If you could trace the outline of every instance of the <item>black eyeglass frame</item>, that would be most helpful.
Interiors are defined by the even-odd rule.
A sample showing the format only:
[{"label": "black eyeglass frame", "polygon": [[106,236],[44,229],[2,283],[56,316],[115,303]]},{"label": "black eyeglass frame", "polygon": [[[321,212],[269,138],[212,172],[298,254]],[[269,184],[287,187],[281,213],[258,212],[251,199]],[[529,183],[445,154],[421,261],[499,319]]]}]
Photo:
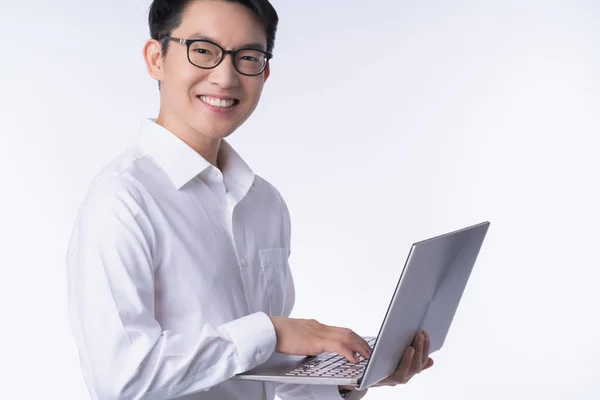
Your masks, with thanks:
[{"label": "black eyeglass frame", "polygon": [[[232,63],[236,71],[241,74],[247,76],[258,76],[264,73],[270,61],[273,57],[271,53],[254,48],[243,48],[235,50],[225,50],[219,45],[211,41],[203,39],[186,39],[168,36],[162,36],[160,40],[167,40],[174,41],[187,46],[187,57],[189,62],[197,68],[206,69],[213,69],[220,65],[229,53],[232,57]],[[208,43],[217,47],[221,50],[222,54],[220,60],[213,67],[202,67],[193,63],[190,58],[190,49],[191,45],[198,42]],[[256,74],[248,74],[240,71],[237,66],[235,60],[238,53],[243,51],[247,51],[249,50],[256,51],[262,53],[266,56],[266,62],[261,72]]]}]

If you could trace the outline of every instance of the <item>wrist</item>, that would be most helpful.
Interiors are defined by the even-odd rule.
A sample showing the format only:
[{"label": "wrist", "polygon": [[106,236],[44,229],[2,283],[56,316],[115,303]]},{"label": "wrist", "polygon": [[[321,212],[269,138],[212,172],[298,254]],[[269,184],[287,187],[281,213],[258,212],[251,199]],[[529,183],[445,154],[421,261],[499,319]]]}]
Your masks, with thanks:
[{"label": "wrist", "polygon": [[276,351],[279,352],[280,350],[280,333],[278,329],[278,324],[277,324],[279,317],[272,316],[268,316],[272,324],[275,334]]}]

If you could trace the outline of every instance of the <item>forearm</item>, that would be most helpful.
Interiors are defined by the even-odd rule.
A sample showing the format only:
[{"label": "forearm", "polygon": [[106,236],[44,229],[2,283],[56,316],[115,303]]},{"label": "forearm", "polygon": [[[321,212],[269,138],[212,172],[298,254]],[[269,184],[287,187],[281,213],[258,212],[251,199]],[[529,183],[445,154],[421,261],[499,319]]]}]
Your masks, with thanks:
[{"label": "forearm", "polygon": [[184,333],[175,333],[168,331],[159,332],[150,330],[139,331],[128,340],[120,334],[110,329],[103,330],[101,335],[77,335],[77,342],[82,350],[82,361],[92,373],[89,382],[100,398],[126,400],[124,399],[162,400],[178,397],[210,388],[265,361],[273,353],[275,341],[269,331],[268,318],[260,314],[255,314],[215,328],[209,325],[194,327]]}]

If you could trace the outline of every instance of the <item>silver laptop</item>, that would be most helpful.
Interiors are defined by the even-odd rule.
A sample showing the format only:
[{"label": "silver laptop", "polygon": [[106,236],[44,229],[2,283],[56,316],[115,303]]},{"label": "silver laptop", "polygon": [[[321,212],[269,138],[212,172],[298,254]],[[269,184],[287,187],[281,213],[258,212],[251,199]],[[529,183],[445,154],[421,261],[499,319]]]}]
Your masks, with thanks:
[{"label": "silver laptop", "polygon": [[411,344],[416,333],[425,330],[430,334],[430,354],[439,350],[443,345],[470,275],[489,227],[489,221],[422,241],[413,244],[377,337],[364,337],[373,349],[371,356],[367,361],[359,356],[360,362],[355,364],[335,353],[326,353],[312,357],[287,355],[276,353],[265,363],[232,379],[237,379],[298,384],[339,385],[353,386],[358,390],[364,390],[394,373],[407,346]]}]

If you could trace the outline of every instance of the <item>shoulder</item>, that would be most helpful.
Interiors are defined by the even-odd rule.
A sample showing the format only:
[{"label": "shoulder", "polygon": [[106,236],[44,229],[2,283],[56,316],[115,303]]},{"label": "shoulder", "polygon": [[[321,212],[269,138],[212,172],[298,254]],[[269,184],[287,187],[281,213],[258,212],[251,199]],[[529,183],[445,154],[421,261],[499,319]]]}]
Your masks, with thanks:
[{"label": "shoulder", "polygon": [[99,255],[103,257],[110,257],[116,254],[120,257],[134,257],[137,250],[141,250],[151,255],[156,243],[156,231],[150,215],[149,197],[144,186],[136,177],[137,164],[140,159],[137,149],[129,149],[116,157],[102,168],[92,180],[77,211],[69,243],[67,255],[69,262],[73,262],[78,255]]},{"label": "shoulder", "polygon": [[143,153],[136,147],[131,147],[114,158],[101,168],[99,172],[94,176],[87,190],[81,209],[93,209],[97,211],[105,210],[122,211],[128,210],[136,214],[142,211],[147,200],[146,191],[144,187],[145,165],[148,161]]},{"label": "shoulder", "polygon": [[253,187],[254,191],[259,200],[259,204],[261,205],[260,209],[266,210],[269,215],[282,223],[283,223],[284,231],[288,236],[291,232],[291,219],[288,207],[280,191],[272,184],[260,176],[256,175]]},{"label": "shoulder", "polygon": [[274,204],[278,205],[287,212],[287,205],[283,197],[280,192],[275,186],[265,179],[259,175],[255,175],[254,188],[256,193],[263,198],[268,199]]}]

